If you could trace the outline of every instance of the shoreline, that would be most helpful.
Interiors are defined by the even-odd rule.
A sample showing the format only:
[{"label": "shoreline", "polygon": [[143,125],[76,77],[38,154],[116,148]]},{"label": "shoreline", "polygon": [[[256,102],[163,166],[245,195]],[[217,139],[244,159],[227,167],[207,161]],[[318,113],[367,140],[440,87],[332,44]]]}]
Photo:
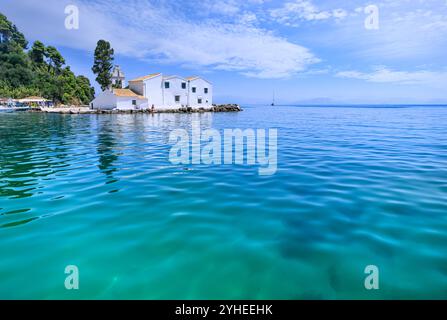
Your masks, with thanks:
[{"label": "shoreline", "polygon": [[195,108],[187,107],[175,108],[155,109],[153,112],[151,109],[147,109],[113,110],[106,110],[92,109],[86,106],[73,107],[42,107],[34,109],[28,110],[31,112],[53,113],[66,114],[129,114],[146,113],[150,114],[161,113],[202,113],[211,112],[215,113],[222,112],[240,112],[244,110],[237,104],[223,104],[221,105],[214,105],[208,108]]}]

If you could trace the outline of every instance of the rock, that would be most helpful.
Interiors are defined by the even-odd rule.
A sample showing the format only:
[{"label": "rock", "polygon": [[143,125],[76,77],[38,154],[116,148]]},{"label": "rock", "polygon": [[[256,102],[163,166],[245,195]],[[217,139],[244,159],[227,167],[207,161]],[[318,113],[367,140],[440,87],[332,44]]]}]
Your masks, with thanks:
[{"label": "rock", "polygon": [[203,107],[195,108],[183,106],[179,108],[171,108],[159,110],[155,109],[153,112],[149,109],[129,110],[105,110],[91,109],[87,106],[72,106],[49,108],[42,108],[39,110],[32,110],[35,112],[57,113],[64,114],[125,114],[148,113],[193,113],[216,112],[238,112],[243,111],[239,105],[235,104],[229,104],[215,105],[215,104],[207,108]]},{"label": "rock", "polygon": [[242,111],[242,110],[239,105],[235,104],[224,104],[222,105],[213,105],[211,111],[216,112],[237,112]]}]

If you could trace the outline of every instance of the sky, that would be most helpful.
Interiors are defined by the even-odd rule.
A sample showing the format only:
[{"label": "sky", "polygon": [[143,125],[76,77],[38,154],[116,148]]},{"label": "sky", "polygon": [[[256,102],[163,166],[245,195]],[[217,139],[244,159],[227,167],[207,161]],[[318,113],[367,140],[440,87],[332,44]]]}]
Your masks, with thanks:
[{"label": "sky", "polygon": [[[447,103],[447,0],[351,0],[287,0],[283,1],[271,0],[181,0],[173,1],[125,0],[0,0],[0,11],[20,29],[31,43],[38,40],[58,48],[75,73],[88,76],[99,93],[99,88],[92,73],[93,53],[98,39],[104,39],[110,42],[115,51],[115,63],[121,66],[127,80],[156,72],[183,76],[200,75],[213,83],[214,99],[217,103],[249,103],[258,104],[271,103],[274,91],[277,104],[399,104]],[[79,28],[66,28],[66,22],[72,12],[66,6],[74,6],[79,10]]]}]

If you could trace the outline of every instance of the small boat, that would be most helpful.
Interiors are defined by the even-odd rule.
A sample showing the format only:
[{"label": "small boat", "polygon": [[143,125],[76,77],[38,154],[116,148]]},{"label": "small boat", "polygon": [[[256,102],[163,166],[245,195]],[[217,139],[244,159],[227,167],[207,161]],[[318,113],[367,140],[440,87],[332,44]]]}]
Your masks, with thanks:
[{"label": "small boat", "polygon": [[275,93],[273,90],[273,97],[272,101],[271,106],[275,106]]},{"label": "small boat", "polygon": [[8,107],[0,106],[0,112],[9,112],[22,111],[26,111],[30,109],[30,107]]}]

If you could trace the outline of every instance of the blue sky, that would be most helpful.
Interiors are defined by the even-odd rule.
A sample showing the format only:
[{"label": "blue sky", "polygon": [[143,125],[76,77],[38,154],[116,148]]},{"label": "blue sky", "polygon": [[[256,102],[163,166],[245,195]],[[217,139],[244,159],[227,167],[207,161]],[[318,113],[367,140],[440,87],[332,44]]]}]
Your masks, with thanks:
[{"label": "blue sky", "polygon": [[[85,0],[1,0],[0,11],[16,24],[31,42],[38,39],[59,49],[77,74],[84,74],[94,82],[94,76],[91,72],[93,52],[98,39],[109,40],[115,50],[115,62],[121,66],[128,79],[156,72],[183,75],[201,75],[213,82],[216,102],[257,103],[271,102],[273,90],[279,103],[447,103],[447,0],[381,0],[377,1],[265,0],[214,0],[162,1],[134,0],[121,1]],[[66,30],[65,24],[67,4],[79,7],[79,30]],[[370,15],[364,11],[368,5],[375,5],[379,10],[379,29],[365,29],[365,20]]]}]

